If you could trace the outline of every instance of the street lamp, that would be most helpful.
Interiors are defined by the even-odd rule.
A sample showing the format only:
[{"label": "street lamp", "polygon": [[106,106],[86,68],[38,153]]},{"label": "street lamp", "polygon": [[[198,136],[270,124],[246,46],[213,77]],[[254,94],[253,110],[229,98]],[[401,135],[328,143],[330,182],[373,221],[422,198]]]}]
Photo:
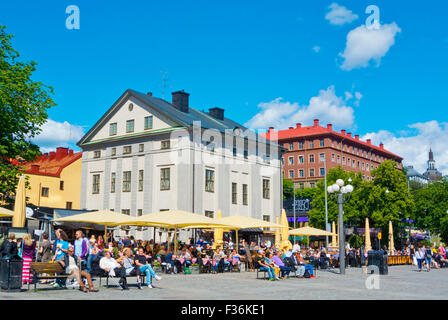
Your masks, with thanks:
[{"label": "street lamp", "polygon": [[[343,222],[343,206],[344,200],[348,201],[350,194],[354,190],[353,186],[349,184],[344,187],[344,181],[341,179],[337,179],[335,184],[328,187],[327,191],[331,194],[335,194],[337,197],[338,209],[339,231],[339,248],[340,270],[340,274],[345,274],[345,234]],[[349,178],[349,183],[352,180]]]}]

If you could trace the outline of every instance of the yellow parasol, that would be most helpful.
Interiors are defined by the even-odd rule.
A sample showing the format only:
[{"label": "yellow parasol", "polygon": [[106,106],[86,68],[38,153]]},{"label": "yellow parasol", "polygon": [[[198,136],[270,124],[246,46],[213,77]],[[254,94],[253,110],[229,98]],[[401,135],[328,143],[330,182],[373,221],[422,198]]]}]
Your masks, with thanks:
[{"label": "yellow parasol", "polygon": [[[223,229],[221,228],[215,228],[214,231],[214,243],[213,247],[215,250],[217,246],[221,246],[223,242]],[[217,219],[221,219],[221,210],[218,210],[217,215]]]},{"label": "yellow parasol", "polygon": [[284,209],[282,209],[281,220],[281,224],[283,227],[281,230],[281,241],[280,248],[288,250],[292,249],[292,245],[290,241],[289,240],[289,225],[287,219],[286,213]]},{"label": "yellow parasol", "polygon": [[307,226],[301,228],[290,230],[289,233],[290,235],[301,236],[332,236],[336,235],[334,233],[319,229]]},{"label": "yellow parasol", "polygon": [[26,212],[25,214],[26,209],[25,192],[25,178],[23,175],[19,178],[19,182],[16,190],[14,210],[14,214],[12,222],[12,226],[15,227],[19,227],[21,228],[25,226],[26,216]]},{"label": "yellow parasol", "polygon": [[6,209],[7,208],[0,207],[0,217],[13,217],[14,215],[14,211]]},{"label": "yellow parasol", "polygon": [[[275,231],[275,245],[276,247],[280,247],[281,239],[281,234],[280,227],[277,227]],[[276,217],[276,223],[278,226],[279,222],[279,217]]]},{"label": "yellow parasol", "polygon": [[368,252],[370,250],[372,250],[370,238],[370,231],[369,224],[369,220],[367,217],[365,220],[365,251]]},{"label": "yellow parasol", "polygon": [[332,248],[336,248],[337,247],[336,230],[335,223],[333,220],[332,225],[332,233],[336,235],[333,235],[332,237],[332,241],[331,246]]},{"label": "yellow parasol", "polygon": [[389,251],[391,255],[394,253],[395,249],[394,245],[393,228],[392,221],[390,221],[389,224]]}]

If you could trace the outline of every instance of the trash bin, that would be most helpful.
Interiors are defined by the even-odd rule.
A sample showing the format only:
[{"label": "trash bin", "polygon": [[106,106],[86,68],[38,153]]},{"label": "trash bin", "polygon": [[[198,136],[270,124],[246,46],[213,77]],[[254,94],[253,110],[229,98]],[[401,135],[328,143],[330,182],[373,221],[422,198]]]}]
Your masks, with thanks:
[{"label": "trash bin", "polygon": [[6,256],[0,259],[0,287],[2,291],[15,292],[20,292],[22,285],[22,259],[17,255],[12,256]]},{"label": "trash bin", "polygon": [[[368,273],[372,274],[373,273],[377,273],[377,272],[381,275],[387,275],[388,273],[388,256],[386,251],[381,250],[377,251],[373,250],[369,250],[368,253]],[[375,266],[370,268],[369,267],[369,266]]]}]

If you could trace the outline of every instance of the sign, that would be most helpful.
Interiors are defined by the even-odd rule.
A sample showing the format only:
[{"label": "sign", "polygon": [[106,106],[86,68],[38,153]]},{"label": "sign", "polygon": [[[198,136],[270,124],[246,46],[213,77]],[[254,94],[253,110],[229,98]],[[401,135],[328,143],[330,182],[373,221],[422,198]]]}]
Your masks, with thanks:
[{"label": "sign", "polygon": [[285,210],[288,215],[293,215],[294,213],[294,206],[296,215],[303,214],[307,214],[312,208],[310,203],[314,200],[311,198],[296,198],[294,202],[294,198],[290,198],[283,201],[283,206]]},{"label": "sign", "polygon": [[378,239],[381,240],[382,236],[381,232],[379,232],[378,235]]}]

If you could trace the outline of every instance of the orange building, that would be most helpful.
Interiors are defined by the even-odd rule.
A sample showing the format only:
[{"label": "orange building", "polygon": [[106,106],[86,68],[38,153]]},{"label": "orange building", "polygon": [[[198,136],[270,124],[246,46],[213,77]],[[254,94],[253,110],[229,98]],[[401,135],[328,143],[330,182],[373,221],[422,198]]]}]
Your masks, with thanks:
[{"label": "orange building", "polygon": [[44,154],[33,162],[29,162],[21,165],[25,168],[25,174],[28,178],[31,189],[26,190],[27,203],[30,203],[39,206],[68,209],[80,209],[81,179],[82,152],[75,153],[67,148],[58,147],[56,151],[48,154]]},{"label": "orange building", "polygon": [[368,138],[366,142],[359,139],[359,135],[352,136],[351,132],[347,133],[345,129],[340,132],[333,131],[332,124],[327,124],[326,128],[319,125],[319,120],[315,118],[313,126],[303,127],[298,122],[295,127],[292,127],[286,130],[275,131],[272,126],[268,132],[263,134],[267,139],[278,139],[278,144],[286,149],[282,159],[282,171],[285,178],[293,180],[297,188],[314,187],[318,180],[322,179],[325,175],[325,167],[327,172],[332,168],[341,166],[347,171],[361,172],[364,179],[371,180],[371,171],[384,161],[389,160],[395,161],[397,169],[402,169],[402,158],[386,150],[382,143],[378,146],[374,146]]}]

